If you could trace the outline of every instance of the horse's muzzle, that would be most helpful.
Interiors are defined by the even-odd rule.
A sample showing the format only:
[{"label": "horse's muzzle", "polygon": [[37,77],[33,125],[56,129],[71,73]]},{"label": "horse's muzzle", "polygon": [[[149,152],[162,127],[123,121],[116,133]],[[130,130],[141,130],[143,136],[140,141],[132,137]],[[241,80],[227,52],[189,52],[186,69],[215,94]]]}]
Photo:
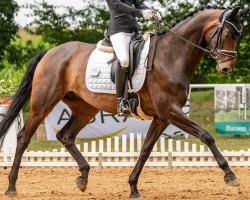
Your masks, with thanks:
[{"label": "horse's muzzle", "polygon": [[223,66],[217,66],[217,70],[220,74],[225,75],[227,75],[233,72],[233,70],[234,72],[233,67],[225,66],[221,67]]}]

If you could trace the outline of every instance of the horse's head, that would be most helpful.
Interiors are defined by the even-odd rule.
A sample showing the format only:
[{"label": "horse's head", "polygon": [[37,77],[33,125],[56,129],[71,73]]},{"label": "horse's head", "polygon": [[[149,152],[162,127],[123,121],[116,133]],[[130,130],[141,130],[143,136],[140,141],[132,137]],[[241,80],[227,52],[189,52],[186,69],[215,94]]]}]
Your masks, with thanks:
[{"label": "horse's head", "polygon": [[248,9],[241,10],[237,7],[232,10],[227,10],[220,16],[219,20],[213,22],[209,29],[206,31],[205,36],[206,41],[209,45],[212,50],[212,56],[217,60],[217,64],[216,68],[219,73],[225,75],[233,72],[234,68],[234,60],[237,55],[236,48],[237,42],[240,36],[242,31],[241,18],[247,13]]}]

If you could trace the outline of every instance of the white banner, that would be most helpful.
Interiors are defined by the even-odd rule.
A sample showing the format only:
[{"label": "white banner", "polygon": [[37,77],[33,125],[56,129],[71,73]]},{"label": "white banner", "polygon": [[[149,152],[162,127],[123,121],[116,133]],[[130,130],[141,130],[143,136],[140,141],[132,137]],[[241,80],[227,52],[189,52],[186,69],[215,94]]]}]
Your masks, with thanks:
[{"label": "white banner", "polygon": [[[8,130],[8,131],[4,140],[3,146],[1,150],[0,148],[0,151],[8,152],[11,151],[12,153],[15,152],[17,143],[17,135],[19,131],[20,131],[24,124],[22,110],[20,112]],[[9,105],[7,104],[3,104],[5,105],[0,105],[0,122],[5,115],[5,111],[8,109]]]},{"label": "white banner", "polygon": [[[115,136],[127,135],[129,137],[129,133],[141,133],[144,138],[152,121],[144,120],[138,120],[134,118],[119,117],[116,115],[101,111],[90,121],[90,122],[87,126],[80,131],[77,137],[86,139],[91,140],[103,139]],[[63,102],[59,102],[50,114],[46,117],[45,122],[45,126],[48,140],[56,140],[56,133],[67,123],[70,118],[71,112],[69,108]],[[179,129],[172,125],[171,125],[163,132],[162,137],[166,137],[183,136],[186,138],[188,137],[188,134]],[[187,102],[183,109],[183,111],[188,115],[189,113],[190,101],[189,98]]]},{"label": "white banner", "polygon": [[222,84],[224,85],[219,85],[215,87],[215,124],[215,128],[218,133],[225,134],[233,134],[237,135],[246,134],[250,135],[250,84]]}]

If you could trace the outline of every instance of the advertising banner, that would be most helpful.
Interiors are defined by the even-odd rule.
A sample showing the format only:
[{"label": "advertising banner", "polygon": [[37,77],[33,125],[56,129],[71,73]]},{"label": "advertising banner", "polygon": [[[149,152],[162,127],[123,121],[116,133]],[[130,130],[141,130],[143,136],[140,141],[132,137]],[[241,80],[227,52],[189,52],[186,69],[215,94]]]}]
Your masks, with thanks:
[{"label": "advertising banner", "polygon": [[222,84],[224,85],[219,85],[215,87],[215,127],[217,132],[223,134],[233,134],[237,135],[244,134],[250,134],[250,84]]},{"label": "advertising banner", "polygon": [[[103,139],[115,136],[127,135],[129,137],[129,133],[141,133],[144,138],[150,126],[151,121],[143,120],[138,120],[134,118],[119,117],[116,115],[100,111],[90,122],[87,126],[80,131],[77,137],[79,138],[83,138],[88,140],[92,140]],[[56,133],[66,124],[70,117],[71,113],[70,109],[62,102],[59,102],[50,114],[46,117],[45,121],[45,125],[47,137],[48,140],[56,140]],[[186,139],[188,136],[188,134],[177,128],[171,125],[163,132],[162,137],[184,136]],[[189,113],[190,101],[188,100],[186,104],[183,108],[183,111],[188,115]]]},{"label": "advertising banner", "polygon": [[[4,142],[2,148],[0,151],[9,152],[7,151],[15,152],[16,147],[17,143],[17,135],[19,131],[20,131],[24,124],[22,111],[20,111],[20,112],[8,130],[8,131],[4,140]],[[6,110],[7,110],[9,105],[8,104],[6,105],[0,105],[0,122],[5,115]]]}]

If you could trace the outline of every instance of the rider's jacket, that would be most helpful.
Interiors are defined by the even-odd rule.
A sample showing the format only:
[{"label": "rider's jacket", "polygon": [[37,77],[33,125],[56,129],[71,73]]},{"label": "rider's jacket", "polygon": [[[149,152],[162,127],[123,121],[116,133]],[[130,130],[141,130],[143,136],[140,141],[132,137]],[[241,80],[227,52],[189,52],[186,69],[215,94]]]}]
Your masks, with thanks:
[{"label": "rider's jacket", "polygon": [[145,9],[150,9],[144,4],[143,4],[141,0],[106,0],[110,11],[110,19],[108,29],[108,35],[111,35],[115,33],[122,32],[128,33],[137,32],[140,30],[139,26],[135,18],[136,17],[142,17],[140,10]]}]

